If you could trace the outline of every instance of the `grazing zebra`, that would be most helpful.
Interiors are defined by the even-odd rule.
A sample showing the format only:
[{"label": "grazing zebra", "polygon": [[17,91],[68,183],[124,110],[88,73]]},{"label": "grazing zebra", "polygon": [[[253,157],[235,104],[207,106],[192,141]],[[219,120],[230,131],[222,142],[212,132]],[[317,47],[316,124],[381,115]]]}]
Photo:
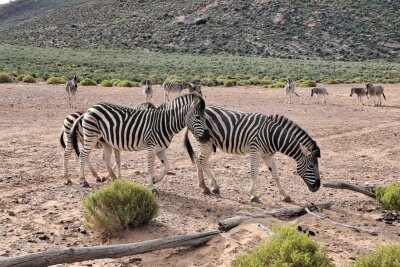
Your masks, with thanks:
[{"label": "grazing zebra", "polygon": [[[375,106],[379,105],[383,105],[381,103],[381,94],[386,101],[386,98],[384,92],[383,92],[384,90],[382,86],[374,86],[370,83],[368,83],[367,85],[366,83],[367,92],[367,96],[371,96],[370,97],[369,99],[373,98],[374,104]],[[378,101],[376,101],[376,97],[378,97]],[[369,100],[368,102],[370,102]]]},{"label": "grazing zebra", "polygon": [[285,104],[287,103],[291,104],[292,102],[292,94],[294,94],[299,97],[299,96],[295,91],[295,86],[294,82],[290,79],[289,79],[287,84],[285,85],[284,89],[286,97],[285,100]]},{"label": "grazing zebra", "polygon": [[[84,187],[90,186],[85,179],[84,169],[84,165],[93,147],[100,141],[105,151],[107,170],[115,177],[110,165],[109,152],[111,148],[128,151],[132,151],[147,150],[148,176],[149,187],[154,190],[153,183],[161,181],[169,170],[170,166],[165,150],[168,148],[174,135],[181,131],[185,126],[189,128],[199,142],[203,143],[208,141],[209,137],[209,131],[206,125],[204,112],[205,108],[205,102],[201,97],[195,94],[189,94],[177,98],[172,101],[165,104],[162,108],[142,110],[136,110],[129,108],[105,103],[101,103],[93,106],[85,113],[78,118],[77,121],[82,120],[83,133],[84,139],[84,146],[80,158],[80,178]],[[159,177],[154,177],[154,162],[156,154],[164,166],[163,172]],[[72,145],[78,155],[79,151],[76,139],[77,130],[76,123],[72,130]]]},{"label": "grazing zebra", "polygon": [[351,98],[353,94],[357,95],[357,104],[360,105],[358,104],[364,105],[363,100],[362,102],[362,98],[365,96],[368,97],[367,94],[367,89],[365,88],[351,88],[350,96]]},{"label": "grazing zebra", "polygon": [[277,115],[268,116],[257,113],[245,113],[219,107],[209,107],[205,110],[206,116],[206,120],[211,136],[209,142],[200,145],[200,154],[196,160],[195,155],[189,140],[187,130],[184,134],[184,143],[192,162],[196,164],[199,183],[199,187],[207,194],[211,192],[204,182],[204,171],[208,177],[214,193],[219,193],[219,188],[209,168],[209,159],[212,151],[218,148],[227,153],[238,155],[250,154],[251,160],[251,201],[259,202],[259,198],[256,194],[256,181],[260,159],[261,158],[265,161],[276,183],[280,193],[283,195],[283,201],[290,202],[291,198],[284,190],[281,185],[277,169],[274,160],[274,153],[280,152],[291,157],[297,161],[297,172],[307,185],[310,191],[315,192],[320,188],[320,179],[318,163],[318,159],[320,156],[320,150],[315,141],[302,129],[293,122],[283,116]]},{"label": "grazing zebra", "polygon": [[165,81],[162,85],[164,92],[164,102],[170,101],[169,100],[169,93],[172,92],[178,92],[180,97],[181,92],[185,89],[189,89],[189,93],[195,93],[201,96],[202,96],[201,87],[201,85],[199,84],[194,84],[185,82],[183,83],[176,83],[169,81]]},{"label": "grazing zebra", "polygon": [[[72,146],[72,142],[71,131],[73,126],[76,121],[84,112],[80,111],[77,111],[67,116],[64,120],[63,129],[61,133],[60,139],[60,143],[64,150],[63,157],[63,176],[66,180],[65,181],[65,185],[69,185],[73,182],[69,179],[68,170],[68,165],[69,159],[73,149]],[[115,164],[113,167],[114,171],[117,167],[118,177],[120,177],[120,151],[117,149],[114,150],[115,156]],[[83,144],[83,136],[82,121],[78,121],[76,138],[78,138],[79,142]],[[87,163],[90,170],[92,174],[96,179],[97,182],[103,182],[103,179],[100,178],[90,163],[89,158],[87,158]],[[135,109],[151,109],[156,107],[151,103],[144,103],[132,108]],[[101,149],[103,145],[98,141],[94,146],[94,148]],[[103,152],[103,161],[105,160],[105,156]],[[107,178],[112,174],[108,174]]]},{"label": "grazing zebra", "polygon": [[145,86],[143,92],[146,98],[146,101],[150,102],[153,96],[153,91],[152,86],[150,80],[146,80],[145,82]]},{"label": "grazing zebra", "polygon": [[78,85],[78,79],[76,75],[74,75],[73,78],[68,81],[66,85],[65,89],[68,95],[68,100],[70,109],[71,108],[76,108],[76,96]]},{"label": "grazing zebra", "polygon": [[311,96],[312,98],[314,94],[315,96],[315,103],[316,103],[320,102],[318,101],[321,95],[323,98],[323,103],[327,104],[326,103],[325,95],[328,95],[328,93],[326,89],[327,88],[312,88],[311,91]]}]

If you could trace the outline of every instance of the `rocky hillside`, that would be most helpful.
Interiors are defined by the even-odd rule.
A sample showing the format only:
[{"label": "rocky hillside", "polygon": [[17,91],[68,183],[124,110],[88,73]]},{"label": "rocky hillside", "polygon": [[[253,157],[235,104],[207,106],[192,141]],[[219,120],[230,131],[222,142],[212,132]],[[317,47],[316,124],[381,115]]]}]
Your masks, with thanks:
[{"label": "rocky hillside", "polygon": [[[379,59],[400,62],[400,0],[313,0],[307,1],[285,0],[225,0],[221,1],[207,0],[165,1],[123,0],[91,1],[70,5],[65,3],[80,2],[76,0],[63,1],[64,5],[43,14],[35,14],[32,19],[18,23],[9,23],[0,30],[0,43],[37,46],[41,47],[102,48],[116,48],[120,49],[145,48],[156,51],[199,53],[273,56],[284,58],[315,58],[353,60],[362,60]],[[20,0],[13,5],[16,10],[21,3],[41,1],[27,0]],[[4,16],[5,7],[0,7],[0,18]],[[19,13],[7,11],[14,16]]]}]

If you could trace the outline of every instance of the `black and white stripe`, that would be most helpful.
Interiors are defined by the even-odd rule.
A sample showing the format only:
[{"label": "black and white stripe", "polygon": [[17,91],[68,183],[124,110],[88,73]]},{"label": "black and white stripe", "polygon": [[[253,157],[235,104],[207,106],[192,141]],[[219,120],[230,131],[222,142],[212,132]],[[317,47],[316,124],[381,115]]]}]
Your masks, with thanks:
[{"label": "black and white stripe", "polygon": [[[386,101],[386,98],[384,92],[383,92],[384,90],[382,86],[375,86],[370,83],[368,83],[367,85],[366,83],[367,93],[367,97],[368,95],[370,100],[371,99],[373,98],[374,104],[375,106],[380,105],[382,105],[381,100],[381,95]],[[376,97],[378,97],[378,99],[376,102]],[[370,102],[369,100],[368,102]]]},{"label": "black and white stripe", "polygon": [[[185,126],[189,128],[196,138],[201,142],[207,142],[209,138],[209,132],[206,125],[204,112],[205,106],[205,101],[199,96],[194,94],[190,94],[179,97],[157,109],[138,110],[106,103],[101,103],[93,106],[76,121],[82,120],[83,133],[84,137],[84,146],[80,158],[81,169],[80,174],[80,178],[84,186],[88,186],[84,173],[84,165],[89,154],[92,148],[100,141],[104,149],[108,149],[112,148],[129,151],[147,150],[148,158],[148,172],[149,186],[153,189],[154,160],[156,155],[164,165],[164,170],[161,176],[155,178],[154,183],[162,180],[169,170],[169,162],[165,151],[169,146],[174,135],[181,131]],[[72,131],[72,142],[75,151],[79,154],[76,138],[77,122]],[[106,159],[107,169],[115,177],[107,158]]]},{"label": "black and white stripe", "polygon": [[267,116],[257,113],[245,113],[231,110],[219,107],[208,107],[205,112],[207,125],[210,130],[210,141],[200,145],[200,153],[196,161],[195,156],[186,131],[184,140],[186,148],[192,160],[196,163],[200,188],[202,188],[204,193],[210,192],[204,181],[203,171],[209,178],[214,193],[219,193],[219,188],[209,168],[209,158],[214,148],[218,148],[227,153],[239,155],[250,154],[251,158],[251,201],[259,201],[255,191],[255,185],[260,159],[261,158],[265,161],[269,168],[281,194],[284,196],[284,201],[291,201],[290,197],[281,186],[277,170],[274,161],[274,153],[280,152],[291,157],[297,161],[297,172],[307,185],[310,191],[314,192],[318,190],[320,186],[320,178],[318,164],[318,159],[320,156],[320,150],[315,141],[302,129],[293,122],[283,116],[277,115]]},{"label": "black and white stripe", "polygon": [[321,100],[321,103],[324,103],[326,104],[326,100],[325,96],[328,95],[327,89],[325,88],[320,88],[316,87],[311,89],[311,96],[312,98],[315,94],[315,103],[318,103],[321,96],[323,98],[323,102]]},{"label": "black and white stripe", "polygon": [[368,97],[367,94],[367,89],[365,88],[351,88],[350,97],[352,97],[354,93],[357,97],[357,104],[359,104],[364,105],[363,100],[362,102],[363,97]]},{"label": "black and white stripe", "polygon": [[76,75],[74,75],[73,78],[68,81],[65,88],[66,92],[67,92],[68,98],[69,107],[72,108],[76,108],[76,96],[78,85],[78,79]]},{"label": "black and white stripe", "polygon": [[183,89],[189,89],[189,93],[195,93],[201,96],[202,96],[201,87],[201,85],[199,84],[194,84],[185,82],[183,83],[176,83],[169,81],[165,81],[162,85],[164,92],[164,102],[169,101],[169,94],[170,92],[174,92],[174,93],[178,92],[180,94],[178,95],[179,97]]},{"label": "black and white stripe", "polygon": [[147,100],[148,102],[152,100],[153,95],[153,91],[152,86],[150,80],[146,80],[145,82],[145,86],[143,92],[146,98],[146,102]]},{"label": "black and white stripe", "polygon": [[292,102],[292,95],[294,94],[299,97],[299,96],[295,91],[295,85],[294,83],[290,78],[284,88],[285,96],[285,103],[287,103],[291,104]]}]

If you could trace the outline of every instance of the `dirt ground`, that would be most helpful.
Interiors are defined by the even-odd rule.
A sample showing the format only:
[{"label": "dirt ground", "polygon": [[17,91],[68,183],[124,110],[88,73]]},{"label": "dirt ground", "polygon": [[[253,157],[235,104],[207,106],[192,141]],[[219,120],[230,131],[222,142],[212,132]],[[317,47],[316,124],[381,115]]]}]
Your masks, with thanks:
[{"label": "dirt ground", "polygon": [[[87,178],[92,187],[88,189],[81,188],[78,179],[78,162],[74,159],[70,161],[72,186],[64,185],[62,175],[62,149],[59,144],[59,137],[64,118],[74,110],[67,108],[63,85],[19,84],[0,84],[0,259],[30,253],[71,246],[87,246],[133,242],[181,234],[187,234],[206,229],[214,229],[218,220],[240,214],[313,202],[332,200],[336,202],[330,210],[323,210],[324,214],[337,221],[367,228],[378,232],[378,236],[372,236],[330,224],[307,215],[285,222],[292,225],[304,225],[317,232],[315,239],[327,252],[330,258],[339,266],[350,262],[381,244],[400,241],[399,223],[387,224],[377,219],[382,217],[382,210],[377,202],[362,195],[347,191],[322,188],[316,193],[309,192],[304,182],[295,172],[296,166],[294,160],[277,153],[276,163],[280,173],[282,184],[294,200],[293,204],[283,203],[266,165],[261,164],[257,188],[262,203],[249,203],[250,160],[248,156],[239,157],[218,152],[211,157],[211,166],[221,190],[220,196],[202,194],[197,185],[196,173],[182,145],[182,133],[178,134],[167,151],[171,164],[171,174],[156,186],[159,191],[160,215],[146,227],[123,233],[120,237],[104,242],[93,233],[81,233],[78,228],[82,227],[81,200],[90,191],[103,185],[97,183],[87,170]],[[380,185],[398,182],[400,170],[400,85],[384,85],[387,100],[382,107],[357,106],[355,97],[349,97],[350,88],[359,85],[338,85],[326,86],[330,94],[327,98],[328,105],[314,104],[309,88],[297,88],[300,97],[294,99],[294,105],[284,104],[283,89],[266,89],[259,87],[203,88],[207,105],[219,105],[246,112],[259,112],[265,114],[283,114],[301,126],[316,140],[321,150],[320,166],[322,181],[343,180],[361,184]],[[73,264],[67,266],[226,266],[241,252],[251,250],[266,234],[250,222],[214,239],[205,246],[194,248],[169,249],[118,259],[97,260]],[[78,110],[85,110],[93,104],[103,101],[129,106],[144,102],[142,88],[118,88],[80,87],[78,94]],[[140,183],[146,184],[146,153],[142,152],[122,152],[122,173],[124,178]],[[91,155],[91,161],[102,176],[107,173],[101,162],[101,151],[94,151]],[[158,106],[163,100],[161,87],[154,86],[154,101]],[[267,218],[263,224],[270,226],[279,221]],[[161,164],[157,163],[157,172],[161,171]]]}]

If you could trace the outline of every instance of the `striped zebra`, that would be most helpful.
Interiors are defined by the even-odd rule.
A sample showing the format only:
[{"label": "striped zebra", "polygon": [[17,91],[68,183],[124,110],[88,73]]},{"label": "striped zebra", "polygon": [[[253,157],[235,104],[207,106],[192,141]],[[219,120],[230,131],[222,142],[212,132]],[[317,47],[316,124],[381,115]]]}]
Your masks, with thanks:
[{"label": "striped zebra", "polygon": [[[371,97],[369,99],[369,100],[372,99],[373,97],[374,104],[375,106],[382,105],[381,101],[381,97],[382,95],[386,102],[386,98],[384,92],[383,92],[384,90],[382,86],[374,86],[370,83],[368,83],[367,85],[366,83],[367,92],[367,96]],[[378,97],[378,101],[376,101],[376,97]],[[371,101],[368,101],[368,102],[369,103]]]},{"label": "striped zebra", "polygon": [[290,202],[291,200],[290,196],[286,193],[281,185],[277,169],[274,160],[274,153],[280,152],[295,159],[297,163],[297,172],[307,185],[310,191],[315,192],[320,188],[320,179],[318,163],[318,159],[320,156],[320,150],[315,141],[302,129],[293,122],[283,116],[277,115],[268,116],[257,113],[248,113],[240,112],[220,107],[209,107],[205,110],[207,125],[210,131],[211,136],[209,142],[200,145],[200,153],[196,160],[195,155],[189,140],[187,130],[184,134],[184,144],[193,163],[196,164],[199,184],[199,186],[205,194],[209,194],[210,190],[206,185],[204,179],[204,171],[209,179],[213,193],[219,193],[219,188],[209,168],[209,159],[212,151],[218,148],[227,153],[238,155],[250,154],[251,160],[251,201],[259,202],[255,189],[260,157],[265,161],[276,183],[280,193],[283,195],[283,201]]},{"label": "striped zebra", "polygon": [[199,84],[194,84],[185,82],[183,83],[176,83],[169,81],[165,81],[162,85],[164,92],[164,102],[170,101],[169,100],[169,93],[172,92],[177,92],[180,94],[178,95],[179,97],[183,89],[189,89],[189,93],[195,93],[201,96],[202,96],[201,85]]},{"label": "striped zebra", "polygon": [[150,80],[146,80],[145,82],[145,86],[143,92],[146,98],[147,103],[148,102],[152,100],[153,95],[153,91],[152,86]]},{"label": "striped zebra", "polygon": [[76,75],[74,75],[73,78],[68,81],[65,88],[66,92],[67,92],[68,98],[69,107],[72,108],[76,108],[76,96],[78,85],[78,79]]},{"label": "striped zebra", "polygon": [[[68,169],[68,165],[69,159],[73,149],[72,146],[72,142],[71,131],[73,126],[76,121],[84,112],[80,111],[77,111],[67,116],[64,120],[63,127],[60,138],[60,143],[64,150],[63,157],[63,176],[65,180],[65,184],[68,185],[73,184],[69,178]],[[113,167],[113,170],[118,172],[118,177],[120,177],[120,151],[117,149],[114,150],[115,156],[115,163]],[[83,144],[83,136],[82,121],[80,121],[77,126],[77,132],[76,136],[81,144]],[[90,163],[89,159],[87,157],[87,163],[90,170],[92,174],[96,179],[97,182],[103,182],[103,179],[100,178]],[[143,103],[133,108],[136,109],[150,109],[156,107],[151,103]],[[102,149],[102,144],[98,141],[93,147],[97,149]],[[108,173],[106,179],[112,175]],[[105,160],[105,156],[103,152],[103,161]]]},{"label": "striped zebra", "polygon": [[[204,112],[205,108],[205,102],[201,97],[195,94],[189,94],[177,98],[166,104],[162,108],[142,110],[136,110],[111,104],[101,103],[93,106],[85,113],[76,120],[78,121],[82,120],[83,133],[84,139],[84,146],[80,158],[80,177],[83,187],[90,186],[85,179],[84,169],[84,165],[93,147],[100,141],[105,150],[107,170],[115,177],[110,165],[109,152],[111,148],[128,151],[132,151],[147,150],[148,178],[149,187],[154,191],[154,183],[161,181],[169,170],[170,166],[165,150],[168,148],[174,135],[181,131],[185,126],[189,128],[199,142],[203,143],[208,141],[209,137],[209,131],[206,125]],[[165,167],[161,176],[154,177],[154,163],[156,154]],[[76,139],[77,126],[76,122],[72,130],[72,145],[78,155],[79,150]]]},{"label": "striped zebra", "polygon": [[295,91],[295,85],[294,83],[290,78],[284,88],[285,96],[285,104],[289,103],[290,105],[292,102],[292,95],[294,94],[299,97],[299,96]]},{"label": "striped zebra", "polygon": [[365,88],[351,88],[350,96],[351,98],[354,93],[357,97],[357,104],[359,105],[361,105],[359,104],[364,105],[363,101],[362,100],[364,96],[367,97],[368,97],[367,94],[367,89]]},{"label": "striped zebra", "polygon": [[[326,104],[326,100],[325,96],[328,95],[327,89],[325,88],[312,88],[311,91],[311,96],[312,98],[315,94],[315,103],[318,103],[319,101],[319,99],[322,95],[323,99],[323,103]],[[322,105],[322,100],[321,103]]]}]

